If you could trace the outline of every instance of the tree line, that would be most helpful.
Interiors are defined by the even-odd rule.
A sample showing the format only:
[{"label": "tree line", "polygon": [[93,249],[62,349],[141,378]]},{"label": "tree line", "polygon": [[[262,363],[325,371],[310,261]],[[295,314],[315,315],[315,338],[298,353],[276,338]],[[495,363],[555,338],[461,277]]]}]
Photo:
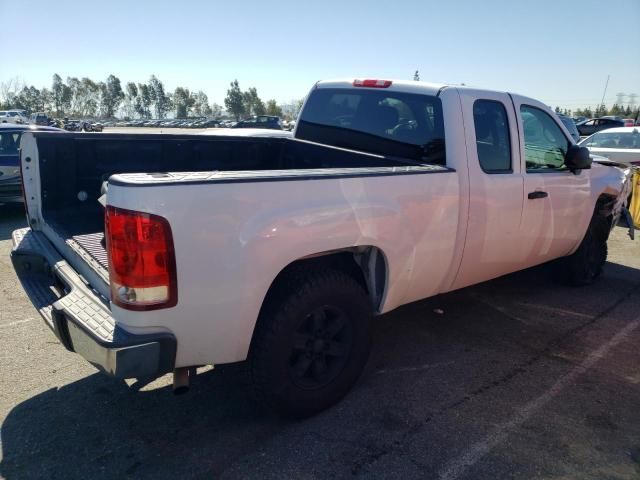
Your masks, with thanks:
[{"label": "tree line", "polygon": [[[16,79],[0,83],[0,109],[23,109],[29,112],[44,112],[54,117],[113,118],[119,115],[125,118],[161,119],[172,113],[176,118],[201,117],[219,118],[225,113],[223,107],[215,103],[209,104],[207,95],[202,91],[192,91],[179,85],[173,92],[167,92],[162,81],[152,74],[147,83],[129,82],[123,85],[120,79],[111,73],[104,81],[95,81],[89,78],[67,77],[65,82],[57,73],[52,76],[51,88],[28,86]],[[273,99],[263,102],[254,86],[242,91],[237,79],[231,82],[224,101],[227,114],[237,119],[255,115],[270,115],[294,119],[301,108],[302,100],[293,100],[288,104],[280,105]],[[609,108],[602,103],[596,107],[584,107],[573,110],[555,107],[555,111],[570,116],[584,116],[590,118],[608,115],[637,118],[640,110],[634,105],[620,105],[616,103]],[[413,79],[419,78],[417,70]]]},{"label": "tree line", "polygon": [[609,109],[606,105],[601,104],[594,108],[589,107],[579,108],[574,110],[568,109],[562,109],[556,105],[555,112],[563,114],[567,116],[573,116],[577,117],[582,116],[589,118],[598,118],[604,116],[616,116],[626,118],[638,118],[639,114],[639,108],[634,106],[634,108],[630,105],[625,106],[615,103]]},{"label": "tree line", "polygon": [[[120,79],[113,74],[108,76],[105,81],[95,81],[89,78],[67,77],[65,82],[57,73],[52,76],[51,88],[38,88],[21,83],[17,78],[0,83],[0,109],[23,109],[29,112],[44,112],[54,117],[114,118],[118,115],[128,118],[165,118],[172,112],[176,118],[186,118],[191,116],[219,118],[224,112],[224,108],[216,103],[209,104],[208,96],[202,91],[193,92],[186,88],[178,85],[173,92],[167,92],[162,81],[152,74],[147,83],[139,83],[129,82],[123,85]],[[237,79],[231,83],[224,101],[227,113],[237,119],[253,115],[271,115],[294,119],[301,105],[302,100],[294,100],[288,105],[278,105],[274,99],[263,102],[254,86],[242,92]]]}]

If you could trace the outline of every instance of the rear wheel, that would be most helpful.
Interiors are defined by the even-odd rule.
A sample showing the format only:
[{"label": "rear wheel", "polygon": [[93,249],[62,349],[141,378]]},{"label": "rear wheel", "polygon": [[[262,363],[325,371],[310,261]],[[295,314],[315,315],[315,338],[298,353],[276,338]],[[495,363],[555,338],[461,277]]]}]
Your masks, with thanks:
[{"label": "rear wheel", "polygon": [[257,325],[249,357],[249,366],[253,388],[258,399],[283,416],[304,417],[312,415],[327,408],[341,399],[355,383],[363,370],[370,352],[371,336],[370,328],[372,309],[367,295],[362,286],[347,274],[333,270],[306,270],[284,276],[270,294]]}]

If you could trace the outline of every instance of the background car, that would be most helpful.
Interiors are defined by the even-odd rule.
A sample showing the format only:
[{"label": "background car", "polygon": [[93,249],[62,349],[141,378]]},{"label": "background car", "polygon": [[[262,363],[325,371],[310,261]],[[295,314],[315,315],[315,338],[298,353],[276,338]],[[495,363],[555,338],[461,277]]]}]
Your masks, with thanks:
[{"label": "background car", "polygon": [[235,124],[230,128],[262,128],[271,129],[282,130],[282,123],[279,117],[273,116],[259,115],[246,120],[240,121]]},{"label": "background car", "polygon": [[19,146],[21,134],[27,131],[53,131],[64,132],[64,130],[52,127],[32,125],[22,125],[11,123],[0,124],[0,203],[22,202],[22,193],[20,176],[19,157]]},{"label": "background car", "polygon": [[202,128],[211,128],[218,127],[220,126],[220,122],[219,120],[209,119],[210,120],[206,120],[202,125]]},{"label": "background car", "polygon": [[49,125],[50,121],[49,117],[44,113],[42,112],[36,112],[38,113],[34,113],[30,116],[29,123],[33,125],[38,125],[45,126]]},{"label": "background car", "polygon": [[78,120],[72,120],[65,118],[63,121],[63,126],[64,130],[71,131],[80,131],[81,129],[81,122]]},{"label": "background car", "polygon": [[587,147],[593,153],[605,157],[612,161],[640,166],[640,127],[620,127],[598,132],[581,141],[578,145]]},{"label": "background car", "polygon": [[556,113],[556,114],[568,131],[576,143],[580,140],[580,135],[576,126],[575,122],[569,117],[565,115]]},{"label": "background car", "polygon": [[28,123],[27,113],[23,110],[7,110],[3,111],[0,111],[0,123],[7,123],[24,124]]},{"label": "background car", "polygon": [[634,126],[636,125],[636,120],[632,118],[626,118],[621,120],[623,121],[625,127]]},{"label": "background car", "polygon": [[103,126],[101,123],[92,121],[84,121],[82,125],[82,130],[86,132],[102,132],[103,130]]},{"label": "background car", "polygon": [[575,124],[581,136],[587,136],[602,130],[612,128],[620,127],[624,127],[624,121],[608,118],[598,118],[584,121],[577,124]]}]

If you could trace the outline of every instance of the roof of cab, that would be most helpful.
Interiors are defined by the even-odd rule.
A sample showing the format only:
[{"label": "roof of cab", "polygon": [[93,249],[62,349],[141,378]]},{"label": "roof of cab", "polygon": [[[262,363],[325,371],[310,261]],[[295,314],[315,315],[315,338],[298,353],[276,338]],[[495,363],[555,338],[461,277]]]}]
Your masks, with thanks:
[{"label": "roof of cab", "polygon": [[[409,93],[416,93],[436,95],[441,89],[448,86],[445,84],[430,83],[426,82],[409,80],[391,80],[392,84],[384,89],[386,90],[397,91]],[[370,87],[354,87],[353,83],[356,78],[351,78],[347,79],[322,80],[316,83],[316,88],[372,88]]]},{"label": "roof of cab", "polygon": [[[378,79],[383,80],[391,81],[391,86],[382,88],[354,86],[354,80],[365,80],[365,78],[347,78],[343,79],[323,80],[317,82],[315,88],[369,88],[384,89],[409,93],[415,93],[432,95],[436,95],[442,90],[446,88],[455,88],[460,90],[464,90],[478,92],[490,92],[497,93],[508,94],[511,92],[476,87],[458,84],[434,83],[420,81],[408,80]],[[519,97],[540,103],[537,100],[522,96]]]}]

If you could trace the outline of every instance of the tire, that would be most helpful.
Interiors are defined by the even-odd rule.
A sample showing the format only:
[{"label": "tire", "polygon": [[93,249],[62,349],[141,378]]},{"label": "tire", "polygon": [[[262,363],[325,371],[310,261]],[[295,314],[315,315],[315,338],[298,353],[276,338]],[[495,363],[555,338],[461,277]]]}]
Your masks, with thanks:
[{"label": "tire", "polygon": [[563,270],[562,274],[566,283],[575,286],[582,286],[591,284],[600,276],[607,258],[607,241],[610,229],[610,225],[607,218],[595,214],[591,221],[585,236],[577,250],[571,255],[564,259],[560,266]]},{"label": "tire", "polygon": [[270,292],[257,324],[249,355],[249,370],[251,386],[256,399],[282,416],[292,418],[304,418],[320,412],[339,401],[353,386],[361,374],[368,359],[371,346],[371,325],[372,309],[368,296],[362,286],[346,273],[330,269],[306,269],[287,273]]}]

